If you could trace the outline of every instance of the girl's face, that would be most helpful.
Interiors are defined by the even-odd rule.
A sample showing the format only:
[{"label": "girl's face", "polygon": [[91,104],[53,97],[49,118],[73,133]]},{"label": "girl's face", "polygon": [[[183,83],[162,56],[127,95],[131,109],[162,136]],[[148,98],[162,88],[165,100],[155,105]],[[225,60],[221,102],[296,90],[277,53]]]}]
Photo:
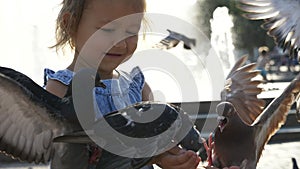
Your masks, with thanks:
[{"label": "girl's face", "polygon": [[130,3],[130,1],[122,0],[91,0],[83,12],[77,31],[74,36],[75,42],[75,48],[76,52],[75,57],[77,57],[80,52],[80,57],[85,57],[85,62],[89,62],[89,65],[97,66],[100,73],[109,74],[126,59],[128,59],[134,52],[137,46],[138,36],[138,32],[140,28],[142,18],[142,14],[133,15],[119,19],[118,18],[131,14],[144,12],[136,9]]}]

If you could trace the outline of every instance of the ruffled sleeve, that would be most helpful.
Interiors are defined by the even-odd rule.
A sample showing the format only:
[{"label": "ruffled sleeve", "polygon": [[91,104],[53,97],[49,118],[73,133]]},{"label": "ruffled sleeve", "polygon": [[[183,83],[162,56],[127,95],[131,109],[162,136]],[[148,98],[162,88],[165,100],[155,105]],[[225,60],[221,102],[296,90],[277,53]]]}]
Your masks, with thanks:
[{"label": "ruffled sleeve", "polygon": [[130,76],[133,82],[133,86],[134,85],[140,90],[142,90],[144,86],[145,82],[145,78],[144,75],[139,67],[134,67],[130,73]]},{"label": "ruffled sleeve", "polygon": [[67,69],[61,70],[60,70],[56,72],[50,69],[46,69],[48,68],[44,69],[44,85],[46,85],[48,80],[50,80],[48,79],[56,80],[66,85],[69,85],[73,77],[74,73],[71,71]]}]

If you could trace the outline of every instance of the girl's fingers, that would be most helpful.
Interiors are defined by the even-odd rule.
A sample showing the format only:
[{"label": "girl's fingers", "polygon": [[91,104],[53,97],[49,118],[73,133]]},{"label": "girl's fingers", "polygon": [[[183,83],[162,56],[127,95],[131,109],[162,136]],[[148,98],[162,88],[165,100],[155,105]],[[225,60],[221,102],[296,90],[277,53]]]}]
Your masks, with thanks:
[{"label": "girl's fingers", "polygon": [[173,148],[167,151],[170,153],[176,155],[177,154],[181,154],[185,152],[186,151],[182,149],[176,146],[177,147],[173,147]]},{"label": "girl's fingers", "polygon": [[212,135],[214,134],[210,133],[209,138],[209,142],[208,140],[209,146],[210,148],[213,141],[212,140]]},{"label": "girl's fingers", "polygon": [[203,137],[202,139],[201,137],[203,145],[207,153],[209,150],[209,146],[208,146],[206,141]]}]

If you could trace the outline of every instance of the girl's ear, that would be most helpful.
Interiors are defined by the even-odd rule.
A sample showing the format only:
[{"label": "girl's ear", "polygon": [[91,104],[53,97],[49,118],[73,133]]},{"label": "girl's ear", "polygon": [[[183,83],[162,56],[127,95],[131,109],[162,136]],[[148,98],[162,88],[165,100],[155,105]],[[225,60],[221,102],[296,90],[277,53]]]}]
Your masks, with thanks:
[{"label": "girl's ear", "polygon": [[76,31],[74,19],[71,14],[72,13],[67,12],[62,15],[62,20],[60,24],[61,24],[61,28],[63,28],[65,33],[72,39],[70,39],[71,45],[75,45],[73,43],[73,41],[75,37],[75,31]]},{"label": "girl's ear", "polygon": [[62,17],[61,23],[60,23],[62,28],[64,29],[66,33],[70,34],[71,29],[72,25],[72,21],[71,14],[68,12],[67,12],[63,14]]},{"label": "girl's ear", "polygon": [[62,26],[67,26],[69,23],[70,18],[71,14],[68,12],[67,12],[63,14],[62,19],[62,23],[60,23],[64,25]]},{"label": "girl's ear", "polygon": [[63,14],[61,24],[60,22],[62,29],[63,27],[65,31],[68,35],[69,33],[69,36],[73,37],[76,27],[74,26],[76,26],[74,20],[75,22],[74,17],[72,17],[71,13],[67,12]]}]

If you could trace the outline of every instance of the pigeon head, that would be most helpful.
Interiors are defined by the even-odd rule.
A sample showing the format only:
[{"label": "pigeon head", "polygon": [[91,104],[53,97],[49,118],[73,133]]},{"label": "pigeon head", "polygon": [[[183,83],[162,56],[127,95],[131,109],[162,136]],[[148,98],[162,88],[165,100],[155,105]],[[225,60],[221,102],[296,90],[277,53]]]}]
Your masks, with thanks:
[{"label": "pigeon head", "polygon": [[229,102],[220,102],[222,103],[218,104],[216,111],[217,111],[218,117],[217,116],[218,124],[218,128],[219,128],[222,133],[223,131],[228,124],[230,123],[233,118],[231,118],[237,116],[236,111],[233,105]]}]

